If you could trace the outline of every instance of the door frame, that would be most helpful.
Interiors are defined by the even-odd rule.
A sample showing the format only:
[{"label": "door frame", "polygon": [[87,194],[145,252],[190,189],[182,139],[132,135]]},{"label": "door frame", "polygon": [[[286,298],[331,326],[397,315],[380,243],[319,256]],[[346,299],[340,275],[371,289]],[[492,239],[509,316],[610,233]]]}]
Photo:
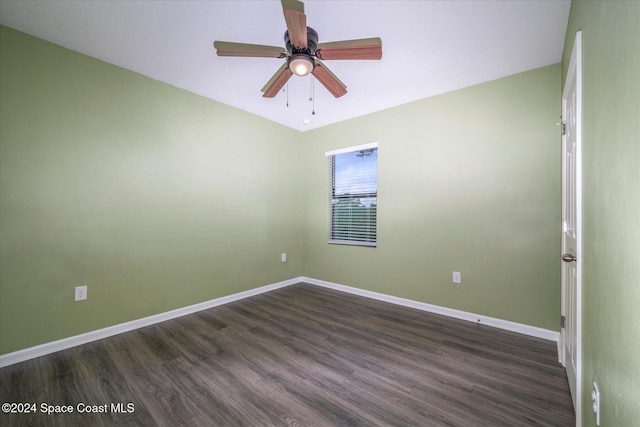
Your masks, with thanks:
[{"label": "door frame", "polygon": [[[576,221],[576,288],[575,302],[576,322],[574,326],[576,337],[576,367],[575,404],[576,426],[581,426],[582,370],[582,34],[579,30],[576,34],[569,66],[565,80],[562,96],[562,114],[563,126],[567,119],[566,114],[567,107],[566,94],[567,82],[574,78],[576,83],[576,127],[575,131],[576,139],[575,175]],[[563,168],[562,177],[562,205],[564,210],[566,198],[566,177],[565,168],[566,138],[563,134],[562,141]],[[566,338],[565,329],[561,328],[559,347],[560,349],[559,356],[561,364],[566,367]],[[569,299],[568,290],[564,282],[564,273],[561,272],[562,290],[561,315],[566,317],[566,309]],[[562,253],[565,253],[564,236],[562,236]],[[565,218],[563,217],[562,233],[564,234],[564,224]],[[561,270],[564,271],[564,263]]]}]

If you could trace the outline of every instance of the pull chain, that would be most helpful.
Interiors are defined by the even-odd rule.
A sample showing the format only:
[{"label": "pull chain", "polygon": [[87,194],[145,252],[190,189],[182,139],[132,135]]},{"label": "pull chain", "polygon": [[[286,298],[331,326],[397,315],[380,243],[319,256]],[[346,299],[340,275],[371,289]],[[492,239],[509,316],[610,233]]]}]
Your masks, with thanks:
[{"label": "pull chain", "polygon": [[312,75],[311,84],[311,99],[310,99],[312,102],[312,115],[315,115],[315,79]]},{"label": "pull chain", "polygon": [[286,92],[286,106],[288,109],[289,105],[289,91],[288,82],[287,80],[285,92]]}]

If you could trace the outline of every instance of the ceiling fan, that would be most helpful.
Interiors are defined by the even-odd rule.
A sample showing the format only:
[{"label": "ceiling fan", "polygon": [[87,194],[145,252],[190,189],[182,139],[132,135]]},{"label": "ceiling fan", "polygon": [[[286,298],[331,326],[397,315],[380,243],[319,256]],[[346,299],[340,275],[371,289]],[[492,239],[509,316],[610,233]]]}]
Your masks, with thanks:
[{"label": "ceiling fan", "polygon": [[304,76],[310,73],[336,98],[342,96],[347,92],[346,87],[324,64],[321,60],[379,60],[382,56],[381,38],[372,38],[340,41],[325,43],[318,43],[318,35],[316,31],[306,25],[306,16],[304,12],[304,4],[297,0],[281,0],[287,29],[284,34],[285,48],[272,46],[220,41],[214,41],[218,56],[286,58],[286,62],[281,66],[261,90],[267,98],[275,97],[292,75]]}]

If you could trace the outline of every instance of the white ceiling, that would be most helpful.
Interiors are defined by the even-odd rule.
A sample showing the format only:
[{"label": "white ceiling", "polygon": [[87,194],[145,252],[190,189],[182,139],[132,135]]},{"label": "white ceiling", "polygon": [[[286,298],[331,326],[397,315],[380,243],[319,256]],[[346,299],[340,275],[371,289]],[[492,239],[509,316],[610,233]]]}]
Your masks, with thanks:
[{"label": "white ceiling", "polygon": [[288,87],[289,97],[284,91],[272,99],[263,98],[260,90],[282,63],[283,59],[218,57],[212,46],[214,40],[232,41],[282,46],[285,27],[280,0],[231,1],[154,0],[114,1],[0,0],[0,20],[2,24],[88,55],[303,131],[326,125],[427,97],[559,62],[561,58],[571,0],[550,0],[348,1],[309,0],[304,2],[307,24],[319,33],[320,42],[381,36],[384,56],[381,61],[329,61],[325,63],[347,86],[348,94],[335,100],[319,83],[315,83],[315,116],[311,99],[312,76],[291,78]]}]

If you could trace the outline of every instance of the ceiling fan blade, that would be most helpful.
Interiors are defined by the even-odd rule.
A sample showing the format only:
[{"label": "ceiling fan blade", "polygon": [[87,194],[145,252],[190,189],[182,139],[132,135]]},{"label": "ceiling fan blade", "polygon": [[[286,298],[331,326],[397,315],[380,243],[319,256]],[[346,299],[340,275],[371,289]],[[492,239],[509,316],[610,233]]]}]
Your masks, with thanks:
[{"label": "ceiling fan blade", "polygon": [[240,43],[221,41],[214,41],[214,46],[217,50],[217,56],[250,57],[264,57],[283,58],[287,55],[282,47],[262,45]]},{"label": "ceiling fan blade", "polygon": [[337,98],[342,96],[347,93],[346,86],[320,61],[316,59],[316,65],[312,73],[317,79],[333,96]]},{"label": "ceiling fan blade", "polygon": [[306,16],[304,13],[304,5],[301,1],[295,0],[281,0],[285,19],[290,41],[294,46],[306,49],[307,47],[307,33]]},{"label": "ceiling fan blade", "polygon": [[348,40],[318,44],[316,51],[316,56],[323,60],[379,60],[382,56],[381,38],[368,38],[364,39]]},{"label": "ceiling fan blade", "polygon": [[288,67],[288,64],[285,62],[276,72],[260,91],[264,92],[263,97],[271,98],[275,97],[289,79],[293,74]]}]

